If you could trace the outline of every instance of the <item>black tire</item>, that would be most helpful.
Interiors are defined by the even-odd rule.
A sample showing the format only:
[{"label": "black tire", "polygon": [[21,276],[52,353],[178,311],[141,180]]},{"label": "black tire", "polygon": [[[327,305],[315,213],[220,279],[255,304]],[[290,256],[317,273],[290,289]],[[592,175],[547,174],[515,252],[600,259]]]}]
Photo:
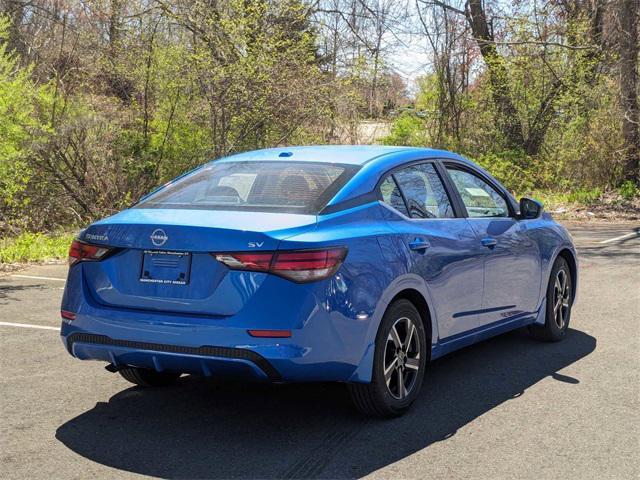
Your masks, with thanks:
[{"label": "black tire", "polygon": [[[392,417],[402,415],[415,400],[420,392],[429,355],[424,326],[420,315],[412,302],[401,298],[390,305],[384,315],[377,335],[371,383],[365,384],[355,383],[347,385],[352,399],[358,411],[368,416],[383,417]],[[402,340],[400,349],[396,348],[397,344],[390,339],[392,327],[395,327],[395,338]],[[391,377],[388,384],[385,378],[385,366],[388,372],[395,362],[393,373],[386,378]],[[416,340],[408,336],[410,328],[414,333]],[[405,351],[400,358],[396,358],[404,347]],[[410,322],[415,326],[415,330],[411,329]],[[399,387],[401,378],[403,387]],[[409,387],[404,386],[408,383]]]},{"label": "black tire", "polygon": [[144,387],[162,387],[174,384],[180,376],[180,373],[172,372],[158,372],[154,370],[135,367],[127,367],[118,371],[123,378],[132,383]]},{"label": "black tire", "polygon": [[[553,266],[548,283],[546,297],[546,312],[544,325],[531,325],[529,329],[531,336],[538,340],[550,342],[554,342],[561,341],[566,335],[568,328],[570,319],[573,297],[573,280],[569,266],[565,258],[558,257]],[[562,277],[566,283],[562,287],[562,293],[558,288],[558,282],[562,283]],[[561,318],[559,321],[559,314]]]}]

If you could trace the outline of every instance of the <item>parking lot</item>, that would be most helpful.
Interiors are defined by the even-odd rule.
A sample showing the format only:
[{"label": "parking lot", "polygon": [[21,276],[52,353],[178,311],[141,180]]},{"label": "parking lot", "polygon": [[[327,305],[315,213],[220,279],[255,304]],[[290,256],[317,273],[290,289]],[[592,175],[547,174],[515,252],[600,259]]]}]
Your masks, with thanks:
[{"label": "parking lot", "polygon": [[101,363],[76,361],[65,352],[58,336],[59,308],[66,271],[65,265],[40,265],[0,277],[0,478],[125,478],[143,475],[167,478],[348,478],[368,476],[376,478],[563,478],[568,479],[639,478],[640,472],[640,231],[637,225],[570,224],[579,251],[581,272],[579,295],[566,341],[554,344],[537,343],[518,330],[442,358],[431,365],[421,396],[407,416],[391,420],[367,420],[355,413],[342,385],[249,385],[183,377],[177,386],[151,391],[135,388],[120,377],[105,371]]}]

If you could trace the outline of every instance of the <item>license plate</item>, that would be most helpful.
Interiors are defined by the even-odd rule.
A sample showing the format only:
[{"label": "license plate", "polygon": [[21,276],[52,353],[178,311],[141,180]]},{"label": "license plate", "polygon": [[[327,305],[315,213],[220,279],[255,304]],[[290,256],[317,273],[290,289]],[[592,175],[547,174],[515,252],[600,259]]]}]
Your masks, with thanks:
[{"label": "license plate", "polygon": [[143,254],[142,271],[140,277],[140,281],[146,283],[151,283],[177,285],[186,285],[189,283],[191,263],[191,254],[187,252],[179,252],[152,250],[145,250]]}]

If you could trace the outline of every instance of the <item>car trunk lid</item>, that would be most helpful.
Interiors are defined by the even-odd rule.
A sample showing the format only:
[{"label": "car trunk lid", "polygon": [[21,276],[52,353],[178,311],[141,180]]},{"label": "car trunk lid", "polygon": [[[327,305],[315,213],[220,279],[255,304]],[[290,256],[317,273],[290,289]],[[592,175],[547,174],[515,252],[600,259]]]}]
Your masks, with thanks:
[{"label": "car trunk lid", "polygon": [[85,282],[89,293],[97,302],[107,306],[215,316],[233,315],[250,299],[265,278],[266,274],[253,272],[234,272],[215,259],[210,253],[241,251],[265,251],[276,250],[281,240],[313,228],[316,223],[316,216],[260,212],[155,209],[131,209],[94,224],[81,234],[80,240],[90,243],[104,245],[114,248],[114,253],[100,262],[83,262]]}]

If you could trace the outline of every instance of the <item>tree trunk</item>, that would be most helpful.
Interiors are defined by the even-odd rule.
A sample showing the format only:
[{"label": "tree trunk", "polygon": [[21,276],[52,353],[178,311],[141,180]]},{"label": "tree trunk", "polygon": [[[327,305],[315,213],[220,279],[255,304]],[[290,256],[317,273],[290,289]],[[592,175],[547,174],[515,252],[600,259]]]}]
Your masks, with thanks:
[{"label": "tree trunk", "polygon": [[618,18],[619,22],[619,40],[618,44],[619,52],[620,84],[621,106],[623,110],[622,129],[626,153],[626,160],[624,166],[624,179],[640,183],[640,113],[638,101],[638,57],[639,51],[638,20],[640,13],[639,0],[619,0]]},{"label": "tree trunk", "polygon": [[498,128],[503,134],[510,147],[521,148],[525,145],[522,126],[512,99],[508,82],[508,73],[504,62],[495,45],[493,35],[490,31],[481,0],[469,0],[467,4],[466,16],[473,33],[474,37],[477,42],[484,60],[487,66],[491,88],[492,98],[498,114],[497,123]]},{"label": "tree trunk", "polygon": [[108,28],[109,56],[113,62],[117,56],[122,27],[122,19],[123,9],[122,0],[111,0],[108,15]]}]

